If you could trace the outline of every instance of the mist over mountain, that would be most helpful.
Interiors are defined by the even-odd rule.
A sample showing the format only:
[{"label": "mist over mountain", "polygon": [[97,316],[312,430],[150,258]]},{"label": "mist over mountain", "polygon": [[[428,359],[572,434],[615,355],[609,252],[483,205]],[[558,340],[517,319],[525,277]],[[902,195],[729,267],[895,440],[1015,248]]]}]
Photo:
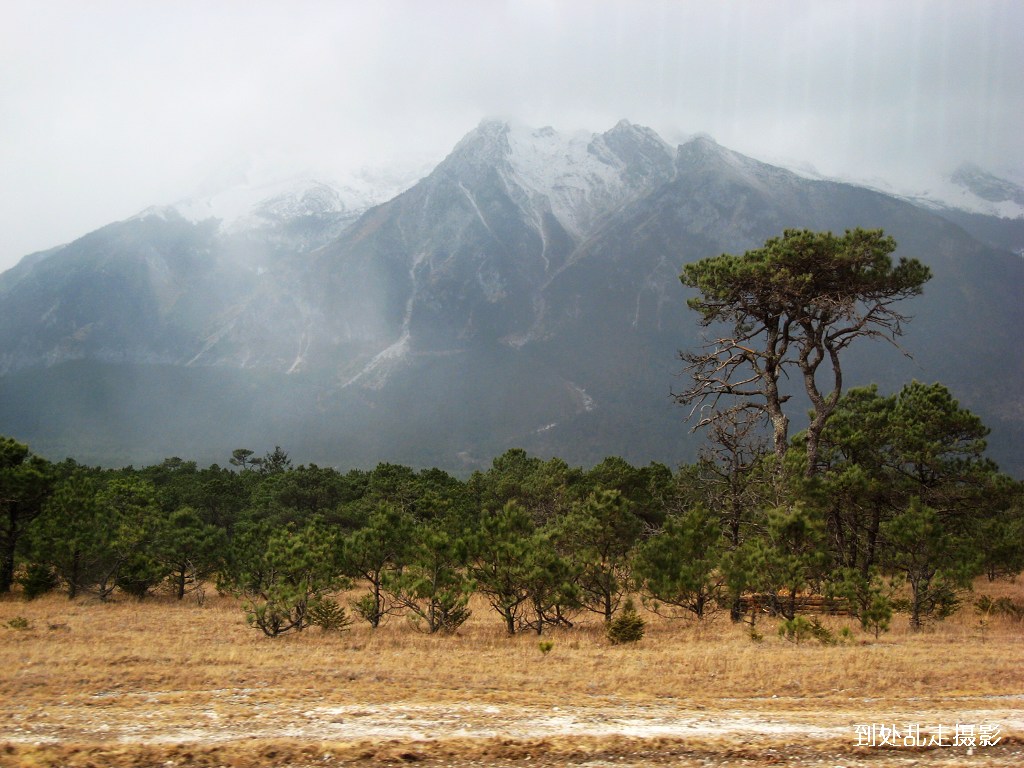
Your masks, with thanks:
[{"label": "mist over mountain", "polygon": [[[615,454],[637,463],[691,461],[702,436],[692,435],[669,391],[683,388],[677,351],[700,344],[699,328],[677,277],[683,264],[720,253],[745,251],[790,228],[841,231],[852,227],[883,228],[899,242],[898,255],[918,257],[935,276],[903,310],[913,316],[901,343],[914,359],[881,342],[853,347],[847,360],[848,386],[876,381],[887,392],[910,380],[941,381],[993,428],[992,452],[1005,470],[1020,473],[1024,431],[1024,355],[1022,351],[1024,260],[1012,252],[1019,232],[984,214],[934,210],[867,188],[805,177],[736,153],[701,135],[674,148],[649,129],[623,121],[601,134],[568,134],[487,120],[465,136],[436,168],[398,193],[344,190],[311,180],[259,190],[235,190],[146,212],[30,258],[0,276],[0,432],[29,442],[38,453],[102,463],[150,462],[174,454],[223,463],[235,447],[285,447],[297,461],[364,466],[387,461],[468,471],[513,445],[586,465]],[[960,179],[976,195],[1007,192],[989,178],[978,174]]]}]

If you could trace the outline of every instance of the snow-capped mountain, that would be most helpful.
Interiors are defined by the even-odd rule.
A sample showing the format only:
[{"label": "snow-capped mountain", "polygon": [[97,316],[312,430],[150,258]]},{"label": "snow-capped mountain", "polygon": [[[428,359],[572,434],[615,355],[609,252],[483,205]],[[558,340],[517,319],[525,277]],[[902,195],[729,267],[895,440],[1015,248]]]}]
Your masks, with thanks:
[{"label": "snow-capped mountain", "polygon": [[219,221],[223,233],[234,234],[282,225],[293,221],[314,218],[331,218],[350,222],[370,208],[392,199],[429,173],[431,167],[415,160],[407,167],[362,168],[347,174],[341,179],[333,181],[304,176],[252,182],[247,177],[226,186],[196,194],[167,205],[149,207],[137,216],[177,215],[196,224],[212,219]]},{"label": "snow-capped mountain", "polygon": [[1024,216],[1024,186],[1004,178],[996,176],[972,164],[961,165],[948,179],[966,195],[977,201],[983,201],[994,207],[979,212],[1009,218],[1019,218]]},{"label": "snow-capped mountain", "polygon": [[[187,220],[198,223],[210,219],[218,219],[226,232],[237,232],[308,216],[323,216],[345,213],[348,209],[339,192],[331,186],[312,179],[303,179],[255,186],[240,184],[203,198],[187,198],[167,207]],[[148,209],[140,215],[159,212],[161,209]],[[361,213],[369,204],[357,206],[356,211]]]},{"label": "snow-capped mountain", "polygon": [[674,148],[651,130],[625,121],[602,133],[564,133],[489,120],[471,130],[431,172],[386,194],[367,179],[354,187],[311,181],[232,187],[110,225],[0,275],[0,433],[14,433],[40,450],[74,443],[81,459],[109,462],[111,454],[88,453],[82,434],[96,445],[118,446],[138,461],[175,454],[222,459],[238,446],[285,445],[299,459],[361,464],[385,460],[459,468],[515,445],[585,463],[616,453],[634,461],[686,459],[696,443],[668,396],[680,372],[677,350],[700,345],[699,330],[677,277],[684,262],[752,248],[789,227],[835,230],[884,227],[908,254],[928,262],[936,276],[907,310],[915,317],[903,342],[914,362],[881,344],[851,351],[850,383],[877,381],[887,391],[912,378],[942,381],[989,422],[1003,456],[1022,455],[1019,381],[1024,374],[1022,287],[1024,260],[982,243],[943,218],[891,194],[800,174],[744,156],[698,134]]},{"label": "snow-capped mountain", "polygon": [[930,181],[911,185],[893,183],[884,179],[874,178],[870,180],[854,179],[835,179],[862,186],[905,199],[923,207],[938,211],[948,210],[989,217],[1012,220],[1024,218],[1024,186],[1005,177],[996,175],[973,164],[968,163],[960,166],[951,173],[935,175]]},{"label": "snow-capped mountain", "polygon": [[545,303],[544,287],[569,263],[575,250],[612,214],[672,178],[675,152],[652,131],[623,121],[604,134],[561,134],[550,128],[534,130],[499,121],[485,121],[458,143],[450,155],[425,179],[398,199],[374,210],[319,254],[313,274],[320,304],[332,303],[333,343],[352,344],[341,379],[346,383],[379,388],[401,363],[417,355],[448,355],[474,344],[495,343],[518,347],[537,334]]},{"label": "snow-capped mountain", "polygon": [[922,188],[900,192],[901,196],[924,206],[936,209],[952,209],[969,213],[1005,219],[1024,219],[1024,187],[1007,179],[992,174],[968,163],[961,166],[951,174],[936,179],[930,184]]}]

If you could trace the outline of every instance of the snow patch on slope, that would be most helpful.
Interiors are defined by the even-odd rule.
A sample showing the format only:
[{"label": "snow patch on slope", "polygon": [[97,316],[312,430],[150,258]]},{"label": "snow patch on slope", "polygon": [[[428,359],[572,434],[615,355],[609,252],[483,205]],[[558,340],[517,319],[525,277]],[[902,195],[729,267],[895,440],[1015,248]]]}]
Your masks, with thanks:
[{"label": "snow patch on slope", "polygon": [[396,341],[374,356],[366,366],[357,374],[342,384],[342,389],[358,383],[369,389],[376,390],[382,389],[392,371],[407,358],[410,350],[410,334],[406,329]]},{"label": "snow patch on slope", "polygon": [[389,375],[402,363],[406,360],[410,352],[411,322],[414,305],[418,295],[418,283],[417,270],[427,257],[426,252],[420,252],[414,256],[409,272],[412,287],[406,303],[401,327],[398,339],[373,357],[365,367],[341,385],[343,389],[360,382],[366,388],[378,390],[384,386]]},{"label": "snow patch on slope", "polygon": [[591,412],[595,410],[597,406],[593,398],[580,386],[570,381],[567,381],[568,386],[576,397],[584,412]]}]

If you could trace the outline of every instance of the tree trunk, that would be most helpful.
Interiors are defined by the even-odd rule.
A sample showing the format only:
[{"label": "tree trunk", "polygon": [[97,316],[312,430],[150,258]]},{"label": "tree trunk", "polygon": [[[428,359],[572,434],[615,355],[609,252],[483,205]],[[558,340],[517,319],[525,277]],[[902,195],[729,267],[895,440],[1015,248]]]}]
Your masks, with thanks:
[{"label": "tree trunk", "polygon": [[68,592],[68,599],[73,601],[77,596],[80,579],[80,552],[76,549],[72,557],[71,571],[69,575]]},{"label": "tree trunk", "polygon": [[819,450],[819,443],[820,433],[824,423],[819,426],[815,423],[819,420],[815,419],[809,426],[807,432],[806,450],[807,452],[807,465],[805,471],[805,476],[809,478],[817,474],[817,466]]},{"label": "tree trunk", "polygon": [[781,460],[784,456],[788,447],[788,428],[789,420],[782,409],[777,387],[773,381],[772,385],[767,387],[766,397],[767,409],[773,432],[773,444],[774,452],[779,462],[779,470],[781,470]]},{"label": "tree trunk", "polygon": [[5,546],[5,550],[0,557],[0,594],[5,594],[10,592],[14,581],[14,556],[13,547]]},{"label": "tree trunk", "polygon": [[[374,593],[374,608],[370,623],[372,628],[376,629],[380,625],[382,611],[381,584],[381,578],[379,572],[373,581]],[[433,619],[431,618],[430,622],[433,626]]]},{"label": "tree trunk", "polygon": [[862,573],[866,579],[875,560],[877,542],[880,530],[881,517],[882,511],[880,502],[876,500],[873,506],[871,523],[868,532],[868,545],[866,557]]},{"label": "tree trunk", "polygon": [[730,611],[730,620],[735,623],[742,621],[744,613],[744,608],[741,594],[737,592],[732,594],[732,597]]},{"label": "tree trunk", "polygon": [[7,513],[8,520],[7,530],[3,538],[3,550],[0,554],[0,594],[9,593],[14,583],[14,564],[17,540],[17,522],[16,503],[12,502],[8,504]]},{"label": "tree trunk", "polygon": [[924,595],[927,591],[929,583],[929,579],[918,578],[910,580],[912,591],[912,595],[911,618],[910,622],[911,626],[914,631],[919,631],[923,625],[922,618],[922,612]]}]

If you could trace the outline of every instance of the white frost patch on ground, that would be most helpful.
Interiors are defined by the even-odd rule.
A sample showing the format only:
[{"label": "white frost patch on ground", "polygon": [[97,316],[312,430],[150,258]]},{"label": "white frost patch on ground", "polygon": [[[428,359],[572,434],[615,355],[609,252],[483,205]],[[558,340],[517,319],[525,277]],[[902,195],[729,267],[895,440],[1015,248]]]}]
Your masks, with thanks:
[{"label": "white frost patch on ground", "polygon": [[922,709],[918,711],[874,712],[863,702],[852,702],[848,709],[823,711],[764,711],[744,709],[695,709],[668,704],[644,705],[617,703],[588,706],[522,707],[511,705],[388,703],[339,705],[258,701],[227,691],[192,692],[203,704],[186,712],[176,692],[129,695],[133,702],[111,702],[112,707],[98,706],[84,718],[82,707],[50,707],[44,716],[14,719],[3,738],[11,742],[57,743],[94,742],[134,744],[149,743],[218,743],[249,739],[293,738],[314,741],[350,741],[474,739],[530,739],[548,737],[719,738],[732,739],[783,738],[811,742],[824,739],[856,740],[855,725],[863,723],[918,722],[923,731],[938,725],[951,729],[955,723],[998,724],[1002,734],[1024,731],[1024,710],[1007,701],[1008,708],[990,708],[973,698],[971,708]]},{"label": "white frost patch on ground", "polygon": [[496,707],[424,705],[390,705],[374,707],[347,706],[312,709],[302,714],[309,719],[308,726],[291,735],[323,738],[352,739],[356,737],[416,740],[440,738],[536,738],[550,736],[584,736],[589,737],[626,736],[642,738],[736,735],[799,735],[816,738],[853,733],[847,724],[825,727],[757,714],[728,712],[720,714],[654,707],[599,708],[561,707],[546,709],[523,707]]}]

